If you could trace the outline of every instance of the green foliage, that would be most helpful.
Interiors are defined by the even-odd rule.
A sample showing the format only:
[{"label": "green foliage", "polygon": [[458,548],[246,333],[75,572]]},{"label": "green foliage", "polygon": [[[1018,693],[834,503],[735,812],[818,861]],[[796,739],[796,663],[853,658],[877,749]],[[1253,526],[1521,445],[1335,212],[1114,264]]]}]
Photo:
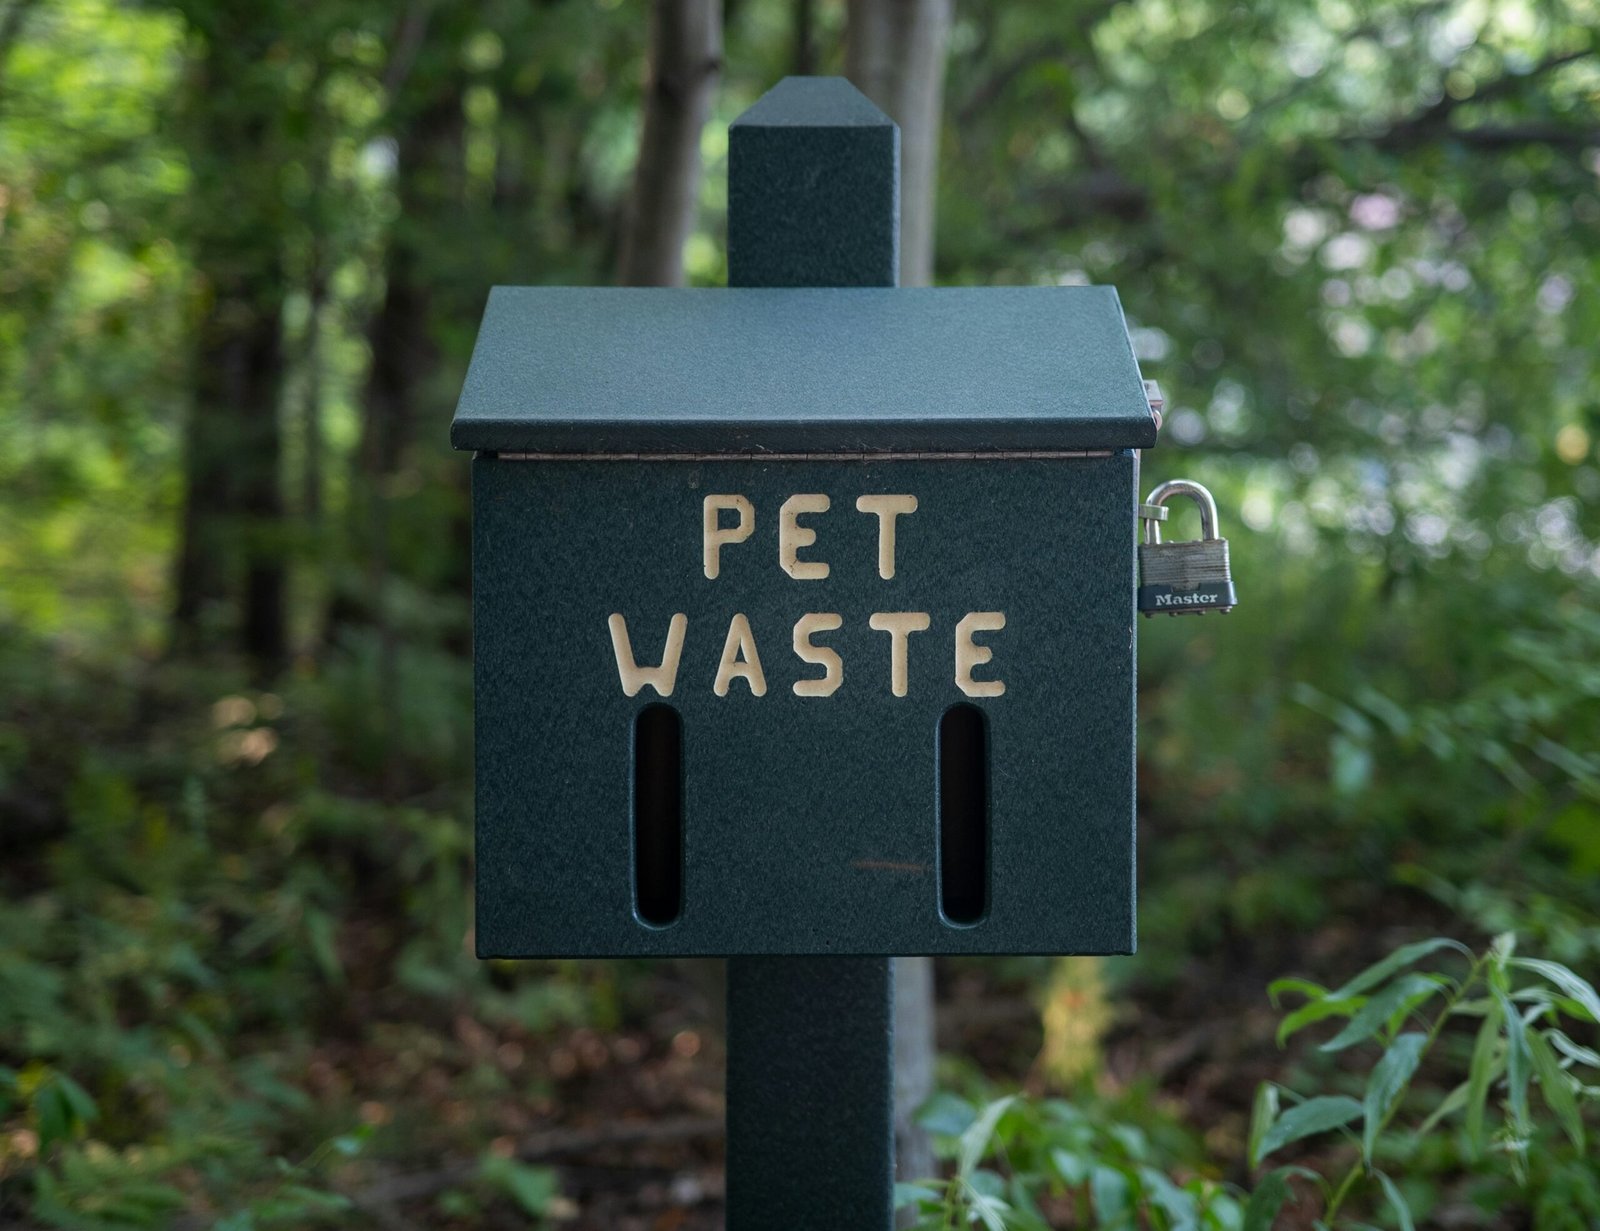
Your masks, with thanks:
[{"label": "green foliage", "polygon": [[[1490,1147],[1520,1184],[1566,1182],[1588,1160],[1586,1110],[1600,1104],[1600,1054],[1571,1040],[1570,1030],[1591,1031],[1600,1021],[1600,998],[1591,984],[1561,963],[1515,956],[1515,936],[1506,933],[1481,957],[1454,941],[1438,939],[1406,945],[1339,988],[1329,990],[1303,980],[1281,980],[1271,991],[1330,1007],[1325,1017],[1286,1018],[1279,1042],[1328,1016],[1347,1019],[1345,1027],[1319,1049],[1325,1054],[1375,1044],[1381,1053],[1366,1077],[1359,1100],[1342,1094],[1315,1095],[1282,1110],[1283,1089],[1268,1083],[1258,1092],[1250,1135],[1250,1163],[1253,1168],[1291,1144],[1338,1134],[1356,1147],[1356,1158],[1341,1179],[1324,1187],[1323,1223],[1335,1228],[1345,1208],[1368,1192],[1388,1206],[1400,1227],[1413,1225],[1408,1200],[1390,1171],[1413,1162],[1435,1136],[1455,1134],[1468,1161],[1480,1161]],[[1443,1089],[1419,1089],[1414,1081],[1426,1065],[1436,1070],[1465,1025],[1474,1035],[1465,1071],[1446,1078]],[[1437,955],[1456,955],[1458,969],[1420,974],[1406,968]],[[1409,1131],[1396,1126],[1404,1112],[1419,1118]],[[1537,1086],[1539,1107],[1529,1095]]]},{"label": "green foliage", "polygon": [[538,1218],[546,1214],[559,1193],[559,1179],[551,1169],[527,1165],[513,1159],[491,1156],[484,1161],[481,1174],[485,1182],[506,1192],[525,1214]]},{"label": "green foliage", "polygon": [[1167,1124],[1156,1138],[1139,1126],[1114,1119],[1109,1110],[1051,1099],[1032,1101],[1006,1096],[978,1106],[949,1093],[936,1096],[920,1113],[919,1122],[933,1135],[941,1156],[955,1160],[950,1178],[897,1186],[897,1204],[916,1210],[918,1231],[952,1231],[970,1226],[1045,1231],[1066,1216],[1108,1229],[1236,1231],[1244,1217],[1244,1205],[1220,1181],[1191,1173],[1187,1161],[1162,1152],[1173,1131]]},{"label": "green foliage", "polygon": [[[41,772],[62,777],[50,811],[32,820],[42,836],[10,870],[14,888],[0,905],[0,1211],[27,1210],[44,1225],[102,1230],[169,1226],[175,1211],[212,1210],[222,1226],[265,1229],[348,1224],[351,1190],[376,1152],[413,1150],[434,1114],[412,1090],[417,1079],[469,1085],[485,1102],[512,1095],[512,1076],[449,1034],[448,1023],[465,1013],[514,1038],[617,1020],[616,976],[601,967],[479,964],[470,953],[470,837],[457,791],[399,804],[339,790],[351,781],[340,708],[327,703],[321,682],[286,683],[283,692],[229,691],[231,678],[162,673],[145,684],[144,723],[118,733],[115,679],[66,670],[39,647],[0,646],[0,669],[13,684],[0,703],[0,730],[19,731],[0,794],[31,788]],[[329,1062],[329,1040],[366,1035],[381,1075],[344,1074]],[[51,744],[75,714],[97,714],[103,726],[93,746]],[[534,1175],[511,1170],[486,1189],[531,1209]],[[487,1111],[466,1129],[469,1146],[482,1151],[497,1134]],[[463,772],[453,750],[430,762],[427,743],[403,746],[407,756]],[[408,1005],[397,1024],[379,1007],[399,997]],[[378,1107],[383,1121],[415,1120],[377,1130],[365,1118]],[[326,1073],[321,1090],[308,1089],[307,1071]],[[187,698],[215,698],[196,711]]]},{"label": "green foliage", "polygon": [[[1252,1171],[1293,1148],[1305,1161],[1268,1170],[1248,1193],[1207,1176],[1216,1167],[1168,1124],[1155,1134],[1122,1119],[1138,1105],[999,1097],[979,1106],[948,1092],[934,1097],[919,1116],[953,1166],[948,1178],[900,1185],[898,1203],[917,1210],[919,1231],[952,1231],[970,1226],[1038,1231],[1067,1221],[1107,1228],[1219,1228],[1268,1231],[1291,1205],[1304,1214],[1313,1198],[1320,1204],[1319,1228],[1362,1227],[1374,1216],[1407,1231],[1416,1225],[1412,1204],[1435,1193],[1429,1152],[1441,1144],[1460,1153],[1459,1163],[1509,1177],[1539,1211],[1540,1229],[1583,1225],[1577,1211],[1600,1209],[1600,1177],[1593,1169],[1586,1118],[1600,1102],[1600,1054],[1570,1037],[1600,1025],[1600,1000],[1591,984],[1560,963],[1515,956],[1515,938],[1507,934],[1480,956],[1454,940],[1432,939],[1402,946],[1335,990],[1299,978],[1276,981],[1270,994],[1333,1007],[1322,1017],[1287,1016],[1279,1042],[1333,1016],[1348,1023],[1318,1050],[1324,1057],[1377,1046],[1378,1056],[1364,1075],[1342,1070],[1332,1080],[1358,1094],[1322,1093],[1302,1098],[1280,1083],[1263,1082],[1255,1095],[1245,1160]],[[1454,964],[1423,976],[1410,967],[1441,958]],[[1465,1032],[1475,1038],[1468,1053],[1455,1046]],[[1345,1151],[1354,1157],[1342,1173],[1336,1166]],[[1466,1056],[1465,1073],[1450,1069]]]}]

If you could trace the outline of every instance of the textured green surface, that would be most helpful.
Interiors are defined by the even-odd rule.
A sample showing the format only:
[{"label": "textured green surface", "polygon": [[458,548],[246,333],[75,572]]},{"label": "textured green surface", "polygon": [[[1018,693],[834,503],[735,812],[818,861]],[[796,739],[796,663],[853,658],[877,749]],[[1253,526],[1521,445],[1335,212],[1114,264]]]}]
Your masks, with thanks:
[{"label": "textured green surface", "polygon": [[729,132],[729,253],[731,286],[794,287],[894,286],[898,281],[899,194],[899,128],[843,78],[785,78],[731,125]]},{"label": "textured green surface", "polygon": [[[484,956],[1125,952],[1132,946],[1134,459],[1126,453],[1097,459],[957,461],[476,461],[474,470],[478,792],[478,946]],[[631,734],[637,710],[658,699],[651,687],[625,697],[606,622],[621,612],[640,663],[659,663],[671,616],[682,612],[689,623],[671,703],[683,715],[685,894],[682,918],[669,928],[649,928],[633,918],[630,849]],[[935,728],[942,712],[966,698],[954,682],[954,628],[972,611],[1004,611],[1007,627],[982,637],[995,656],[977,675],[1006,682],[1004,696],[972,699],[988,715],[991,749],[991,910],[976,927],[947,926],[937,913]],[[843,685],[830,697],[796,696],[794,681],[821,673],[792,652],[792,626],[806,612],[839,613],[844,626],[816,639],[842,656]],[[779,567],[779,507],[791,493],[826,493],[832,508],[802,519],[818,538],[801,556],[830,564],[825,580],[796,580]],[[755,508],[751,538],[722,548],[720,576],[703,576],[702,501],[708,493],[741,493]],[[733,614],[748,617],[767,681],[764,697],[736,678],[725,697],[712,690]],[[898,521],[895,577],[878,576],[878,519],[854,508],[864,493],[912,493],[920,507]],[[909,638],[907,697],[891,695],[889,636],[868,626],[873,612],[928,612],[932,627]]]},{"label": "textured green surface", "polygon": [[890,962],[882,958],[739,958],[728,963],[727,1227],[732,1231],[888,1231],[893,1220],[892,1009]]},{"label": "textured green surface", "polygon": [[[893,962],[881,957],[739,957],[728,960],[728,1150],[727,1225],[730,1231],[761,1231],[778,1224],[792,1231],[830,1231],[843,1226],[886,1231],[893,1225]],[[895,285],[898,266],[898,129],[847,82],[799,83],[789,79],[768,93],[731,133],[736,152],[729,186],[730,282],[734,285]],[[889,129],[890,140],[860,140],[854,126]],[[868,189],[855,197],[837,192],[840,183],[863,183]],[[827,231],[806,213],[826,212]]]},{"label": "textured green surface", "polygon": [[451,435],[456,447],[495,451],[697,453],[940,450],[1078,450],[1152,446],[1156,433],[1115,291],[1110,287],[734,290],[500,287],[492,292]]}]

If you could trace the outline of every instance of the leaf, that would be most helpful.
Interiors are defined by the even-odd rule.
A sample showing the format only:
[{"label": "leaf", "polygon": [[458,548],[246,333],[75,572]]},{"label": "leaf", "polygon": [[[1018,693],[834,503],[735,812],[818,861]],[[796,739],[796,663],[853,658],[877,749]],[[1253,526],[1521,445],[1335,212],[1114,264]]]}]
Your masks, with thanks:
[{"label": "leaf", "polygon": [[[1532,985],[1519,988],[1509,995],[1516,1004],[1534,1006],[1541,1010],[1553,1009],[1569,1017],[1582,1021],[1587,1017],[1587,1009],[1583,1004],[1549,987]],[[1524,1013],[1525,1021],[1530,1016]],[[1541,1012],[1540,1016],[1550,1016]]]},{"label": "leaf", "polygon": [[1034,1199],[1034,1192],[1043,1190],[1045,1186],[1045,1177],[1037,1173],[1025,1173],[1011,1176],[1005,1190],[1011,1208],[1007,1231],[1051,1231],[1050,1225],[1039,1209]]},{"label": "leaf", "polygon": [[1139,1178],[1144,1200],[1164,1214],[1169,1225],[1176,1227],[1195,1227],[1198,1215],[1198,1204],[1195,1197],[1178,1186],[1163,1172],[1154,1167],[1145,1166],[1139,1169]]},{"label": "leaf", "polygon": [[1528,1119],[1528,1106],[1527,1089],[1529,1077],[1530,1057],[1525,1024],[1504,990],[1497,986],[1494,990],[1501,1003],[1507,1043],[1506,1064],[1508,1100],[1514,1125],[1519,1133],[1525,1130]]},{"label": "leaf", "polygon": [[893,1190],[893,1198],[895,1209],[923,1203],[939,1203],[942,1199],[942,1194],[939,1190],[921,1182],[895,1182]]},{"label": "leaf", "polygon": [[96,1102],[78,1082],[65,1073],[58,1072],[53,1075],[52,1081],[60,1090],[76,1122],[87,1125],[97,1119],[99,1112]]},{"label": "leaf", "polygon": [[1111,1227],[1125,1225],[1132,1213],[1132,1193],[1129,1181],[1122,1173],[1114,1168],[1102,1165],[1094,1167],[1090,1182],[1091,1199],[1098,1224]]},{"label": "leaf", "polygon": [[998,1175],[989,1171],[977,1171],[970,1180],[963,1180],[962,1184],[972,1211],[989,1231],[1005,1231],[1006,1217],[1011,1207],[998,1194],[1004,1190],[1003,1182]]},{"label": "leaf", "polygon": [[1406,966],[1438,950],[1451,948],[1469,957],[1474,956],[1469,948],[1457,941],[1447,938],[1435,938],[1403,946],[1362,972],[1343,986],[1329,993],[1329,998],[1342,999],[1357,995],[1383,982]]},{"label": "leaf", "polygon": [[947,1092],[940,1092],[923,1105],[916,1118],[918,1125],[934,1136],[957,1137],[969,1127],[977,1117],[977,1109],[968,1101]]},{"label": "leaf", "polygon": [[1387,1174],[1380,1171],[1375,1173],[1390,1205],[1396,1215],[1401,1231],[1415,1231],[1415,1226],[1408,1204],[1395,1183]]},{"label": "leaf", "polygon": [[1463,1081],[1450,1092],[1416,1130],[1414,1136],[1417,1142],[1426,1137],[1445,1119],[1466,1106],[1470,1090],[1470,1081]]},{"label": "leaf", "polygon": [[1337,1052],[1373,1037],[1397,1014],[1406,1014],[1442,989],[1433,976],[1412,973],[1396,980],[1366,1002],[1343,1029],[1332,1039],[1321,1045],[1320,1051]]},{"label": "leaf", "polygon": [[1057,1148],[1051,1151],[1051,1161],[1065,1183],[1070,1187],[1078,1187],[1088,1179],[1089,1167],[1086,1161],[1079,1155],[1064,1149]]},{"label": "leaf", "polygon": [[82,1127],[93,1121],[98,1115],[98,1108],[91,1096],[72,1078],[61,1072],[49,1072],[34,1094],[33,1102],[41,1151],[56,1142],[70,1139]]},{"label": "leaf", "polygon": [[1003,1198],[1006,1191],[1005,1179],[997,1172],[991,1169],[981,1167],[974,1170],[966,1184],[971,1191],[985,1197]]},{"label": "leaf", "polygon": [[1567,967],[1558,963],[1541,959],[1513,958],[1509,964],[1539,975],[1558,988],[1568,997],[1582,1006],[1591,1022],[1600,1023],[1600,995],[1595,988]]},{"label": "leaf", "polygon": [[1296,1176],[1316,1180],[1317,1176],[1306,1168],[1288,1166],[1276,1169],[1263,1178],[1250,1197],[1245,1209],[1241,1231],[1272,1231],[1284,1204],[1292,1194],[1289,1178]]},{"label": "leaf", "polygon": [[995,1100],[984,1107],[977,1118],[960,1136],[960,1146],[958,1158],[958,1176],[964,1180],[969,1178],[985,1152],[1000,1120],[1016,1100],[1014,1095]]},{"label": "leaf", "polygon": [[480,1172],[482,1178],[510,1196],[525,1213],[537,1217],[543,1216],[559,1192],[559,1181],[556,1173],[552,1168],[531,1166],[511,1158],[489,1157],[484,1160]]},{"label": "leaf", "polygon": [[54,1142],[67,1139],[71,1130],[70,1115],[64,1099],[53,1085],[47,1085],[38,1092],[34,1101],[40,1152],[46,1151]]},{"label": "leaf", "polygon": [[1308,1100],[1290,1109],[1280,1117],[1266,1135],[1262,1143],[1260,1154],[1264,1158],[1286,1145],[1310,1136],[1343,1127],[1361,1115],[1364,1108],[1355,1099],[1344,1096],[1322,1096]]},{"label": "leaf", "polygon": [[1427,1044],[1427,1036],[1418,1031],[1401,1034],[1386,1051],[1370,1075],[1364,1098],[1364,1124],[1362,1142],[1363,1157],[1370,1165],[1378,1134],[1384,1122],[1407,1088]]},{"label": "leaf", "polygon": [[1490,1085],[1499,1074],[1504,1063],[1497,1059],[1497,1048],[1504,1016],[1501,1001],[1496,998],[1486,1014],[1477,1036],[1469,1068],[1466,1125],[1466,1130],[1473,1157],[1481,1156],[1485,1142],[1484,1120],[1487,1095]]},{"label": "leaf", "polygon": [[1267,990],[1270,1001],[1274,1008],[1279,1008],[1281,995],[1286,992],[1296,992],[1302,994],[1309,1001],[1319,1001],[1327,995],[1327,989],[1321,985],[1307,980],[1296,978],[1281,978],[1269,984]]},{"label": "leaf", "polygon": [[1130,1161],[1144,1161],[1149,1154],[1148,1141],[1144,1132],[1135,1126],[1123,1124],[1112,1124],[1105,1132],[1120,1145]]},{"label": "leaf", "polygon": [[1333,790],[1340,795],[1355,795],[1370,784],[1374,761],[1371,745],[1365,737],[1353,737],[1337,731],[1330,738],[1331,777]]},{"label": "leaf", "polygon": [[303,1184],[288,1183],[274,1194],[256,1203],[253,1208],[259,1219],[269,1225],[275,1222],[290,1222],[294,1225],[307,1225],[309,1215],[344,1212],[351,1207],[351,1199],[341,1194],[322,1190]]},{"label": "leaf", "polygon": [[1287,1016],[1279,1026],[1276,1038],[1277,1045],[1281,1048],[1292,1035],[1304,1027],[1334,1016],[1350,1017],[1362,1007],[1363,1001],[1358,997],[1339,999],[1323,999],[1312,1001]]},{"label": "leaf", "polygon": [[342,984],[345,977],[345,971],[338,955],[335,932],[336,925],[332,916],[324,910],[307,907],[304,916],[304,923],[311,953],[323,977],[331,984]]},{"label": "leaf", "polygon": [[1560,1030],[1552,1028],[1545,1031],[1546,1037],[1555,1048],[1572,1061],[1600,1070],[1600,1053],[1576,1043]]},{"label": "leaf", "polygon": [[1261,1143],[1278,1114],[1280,1104],[1279,1089],[1274,1083],[1263,1082],[1258,1088],[1253,1105],[1248,1141],[1247,1156],[1252,1167],[1259,1166],[1261,1158]]},{"label": "leaf", "polygon": [[1545,1102],[1561,1123],[1569,1138],[1581,1153],[1584,1148],[1584,1129],[1582,1117],[1569,1077],[1562,1069],[1550,1044],[1540,1031],[1534,1030],[1526,1034],[1533,1069],[1538,1078]]}]

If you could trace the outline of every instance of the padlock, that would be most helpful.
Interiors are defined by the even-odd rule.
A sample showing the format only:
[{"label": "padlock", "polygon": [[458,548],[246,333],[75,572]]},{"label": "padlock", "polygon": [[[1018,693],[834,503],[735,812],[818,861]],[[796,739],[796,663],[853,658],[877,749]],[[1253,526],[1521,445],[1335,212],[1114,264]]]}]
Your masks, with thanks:
[{"label": "padlock", "polygon": [[[1203,614],[1208,611],[1230,611],[1237,602],[1230,566],[1228,542],[1217,534],[1218,515],[1214,499],[1205,486],[1182,479],[1164,482],[1153,490],[1140,510],[1145,532],[1139,548],[1140,583],[1136,603],[1141,614]],[[1167,518],[1166,500],[1180,495],[1192,498],[1200,509],[1202,538],[1193,541],[1162,542],[1159,523]]]}]

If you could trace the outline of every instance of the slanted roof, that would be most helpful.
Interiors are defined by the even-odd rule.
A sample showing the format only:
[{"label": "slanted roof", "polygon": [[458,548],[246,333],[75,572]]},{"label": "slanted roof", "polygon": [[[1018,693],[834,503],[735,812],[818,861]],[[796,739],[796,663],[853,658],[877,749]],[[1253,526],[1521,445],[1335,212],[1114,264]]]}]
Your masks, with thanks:
[{"label": "slanted roof", "polygon": [[492,452],[698,454],[1077,451],[1152,446],[1157,433],[1115,291],[1108,287],[953,288],[704,289],[496,287],[491,293],[452,429],[454,447]]}]

